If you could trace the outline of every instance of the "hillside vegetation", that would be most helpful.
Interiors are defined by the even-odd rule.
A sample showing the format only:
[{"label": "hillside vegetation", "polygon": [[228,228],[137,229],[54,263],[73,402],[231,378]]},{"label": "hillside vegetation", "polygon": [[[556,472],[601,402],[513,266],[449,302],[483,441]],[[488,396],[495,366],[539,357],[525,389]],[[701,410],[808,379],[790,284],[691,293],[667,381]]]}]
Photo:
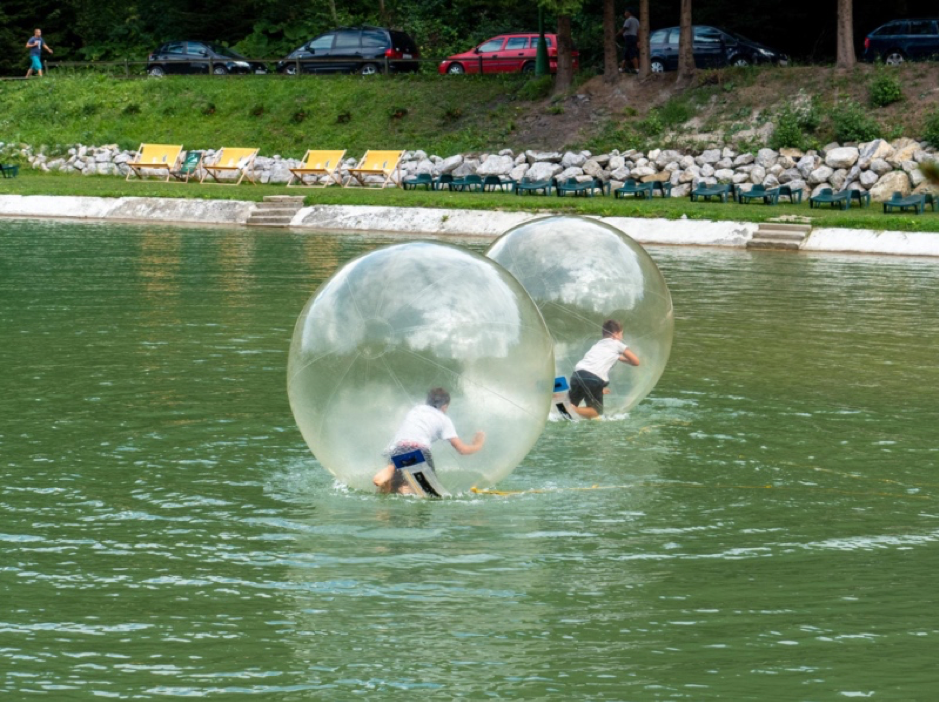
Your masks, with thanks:
[{"label": "hillside vegetation", "polygon": [[611,86],[586,74],[568,95],[550,97],[551,78],[529,79],[519,76],[282,77],[278,76],[194,77],[125,80],[98,76],[60,76],[3,85],[4,110],[0,115],[0,141],[45,146],[50,153],[77,143],[135,148],[142,142],[180,143],[189,149],[247,145],[260,147],[263,154],[299,157],[309,148],[346,148],[353,157],[370,148],[419,149],[442,156],[475,151],[539,149],[588,148],[595,152],[656,147],[702,148],[723,143],[754,151],[762,146],[812,148],[834,141],[843,143],[904,136],[939,144],[939,67],[931,62],[888,68],[864,65],[848,73],[817,67],[726,69],[699,73],[697,84],[686,90],[676,91],[673,74],[657,75],[643,82],[627,75]]}]

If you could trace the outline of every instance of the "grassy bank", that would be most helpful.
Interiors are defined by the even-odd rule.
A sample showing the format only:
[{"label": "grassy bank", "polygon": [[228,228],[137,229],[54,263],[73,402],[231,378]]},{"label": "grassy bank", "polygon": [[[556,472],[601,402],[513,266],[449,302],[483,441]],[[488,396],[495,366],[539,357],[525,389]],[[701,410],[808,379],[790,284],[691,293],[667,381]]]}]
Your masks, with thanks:
[{"label": "grassy bank", "polygon": [[131,181],[105,176],[72,176],[27,172],[14,179],[0,179],[0,194],[37,195],[65,195],[95,197],[168,197],[259,201],[266,195],[305,195],[307,205],[357,205],[567,213],[602,216],[651,217],[670,219],[687,218],[697,220],[764,222],[784,217],[798,217],[815,226],[918,232],[939,232],[939,214],[928,211],[922,215],[898,214],[885,215],[877,203],[866,209],[853,208],[847,211],[828,209],[810,209],[807,203],[776,205],[690,202],[686,199],[621,200],[610,197],[591,198],[518,196],[508,193],[480,193],[405,191],[398,189],[371,190],[361,189],[288,189],[282,185],[244,185],[237,187],[190,184]]},{"label": "grassy bank", "polygon": [[513,113],[527,104],[523,98],[528,81],[518,76],[462,77],[456,81],[436,76],[361,77],[353,76],[283,77],[279,76],[185,77],[128,80],[89,75],[6,83],[2,87],[4,109],[0,115],[0,141],[54,148],[79,143],[90,145],[116,144],[123,148],[137,148],[141,142],[178,143],[188,147],[257,146],[264,155],[278,154],[300,158],[308,148],[346,148],[356,157],[369,148],[421,148],[433,153],[448,154],[493,147],[504,148],[510,139]]}]

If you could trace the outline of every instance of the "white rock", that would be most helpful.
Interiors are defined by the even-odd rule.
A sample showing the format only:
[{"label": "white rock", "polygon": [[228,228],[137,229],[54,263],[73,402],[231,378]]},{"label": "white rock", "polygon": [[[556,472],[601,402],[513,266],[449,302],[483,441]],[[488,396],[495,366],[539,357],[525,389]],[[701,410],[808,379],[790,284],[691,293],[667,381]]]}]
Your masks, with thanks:
[{"label": "white rock", "polygon": [[874,185],[879,179],[877,173],[871,170],[865,170],[861,172],[858,181],[866,189],[868,189]]},{"label": "white rock", "polygon": [[440,172],[444,174],[450,174],[463,163],[463,155],[456,155],[446,158],[440,166]]},{"label": "white rock", "polygon": [[507,175],[515,165],[514,160],[510,155],[490,155],[476,170],[476,174],[482,176],[493,175],[500,176]]},{"label": "white rock", "polygon": [[700,173],[702,177],[706,179],[713,178],[715,173],[715,170],[711,164],[705,162],[700,169]]},{"label": "white rock", "polygon": [[566,168],[576,167],[578,168],[583,166],[587,159],[582,153],[566,152],[561,160],[561,165]]},{"label": "white rock", "polygon": [[757,164],[765,168],[767,168],[775,164],[779,154],[774,150],[769,148],[761,148],[758,152],[755,160]]},{"label": "white rock", "polygon": [[733,160],[734,167],[747,165],[753,163],[755,159],[754,155],[751,153],[742,153]]},{"label": "white rock", "polygon": [[911,190],[911,183],[908,175],[902,171],[892,171],[881,178],[870,190],[872,200],[876,202],[883,202],[891,198],[893,192],[900,192],[903,197],[909,195]]},{"label": "white rock", "polygon": [[827,166],[820,166],[820,167],[810,172],[806,179],[809,184],[818,184],[827,182],[834,172],[834,170]]},{"label": "white rock", "polygon": [[879,176],[883,176],[893,171],[893,166],[884,159],[873,159],[869,165],[869,169]]},{"label": "white rock", "polygon": [[750,173],[750,181],[755,184],[762,184],[766,176],[766,170],[764,166],[758,164],[754,166]]},{"label": "white rock", "polygon": [[825,164],[833,169],[846,169],[851,167],[858,161],[860,154],[858,149],[854,147],[841,147],[834,148],[826,152],[825,157]]},{"label": "white rock", "polygon": [[729,168],[721,168],[714,171],[714,176],[718,181],[723,182],[730,182],[734,178],[735,174],[733,170]]},{"label": "white rock", "polygon": [[543,161],[539,161],[532,164],[526,175],[531,179],[539,181],[547,180],[558,175],[563,169],[558,162]]},{"label": "white rock", "polygon": [[701,164],[716,164],[721,158],[721,151],[718,149],[710,149],[703,151],[699,158]]},{"label": "white rock", "polygon": [[796,166],[802,178],[807,179],[809,175],[817,166],[817,158],[808,154],[799,159]]},{"label": "white rock", "polygon": [[615,155],[610,157],[607,167],[611,170],[615,171],[625,166],[625,158],[619,155]]}]

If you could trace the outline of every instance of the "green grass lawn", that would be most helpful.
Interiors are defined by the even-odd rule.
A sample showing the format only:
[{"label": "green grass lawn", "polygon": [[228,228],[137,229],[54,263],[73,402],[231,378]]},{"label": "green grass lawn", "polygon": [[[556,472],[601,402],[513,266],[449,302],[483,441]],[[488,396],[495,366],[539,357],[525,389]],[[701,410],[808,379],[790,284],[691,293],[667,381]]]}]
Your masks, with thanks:
[{"label": "green grass lawn", "polygon": [[481,193],[409,191],[389,188],[381,190],[356,188],[288,189],[283,185],[242,185],[236,187],[132,180],[127,183],[120,177],[47,174],[21,170],[20,177],[0,180],[0,194],[39,195],[65,195],[95,197],[162,197],[259,201],[266,195],[305,195],[307,205],[359,205],[568,213],[603,216],[683,218],[698,220],[764,222],[784,216],[808,217],[813,226],[879,230],[939,232],[939,214],[928,210],[922,215],[900,214],[885,215],[877,202],[864,209],[853,207],[847,211],[832,209],[810,209],[807,202],[798,205],[782,204],[777,205],[691,202],[686,198],[642,200],[615,199],[609,196],[592,198],[519,196],[508,193]]}]

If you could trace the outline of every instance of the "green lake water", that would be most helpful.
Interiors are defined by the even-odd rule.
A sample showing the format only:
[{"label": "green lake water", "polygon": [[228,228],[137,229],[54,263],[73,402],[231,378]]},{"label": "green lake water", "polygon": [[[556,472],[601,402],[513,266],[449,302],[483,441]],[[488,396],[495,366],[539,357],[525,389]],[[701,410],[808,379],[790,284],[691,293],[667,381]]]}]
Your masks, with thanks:
[{"label": "green lake water", "polygon": [[[286,232],[1,221],[0,240],[0,698],[57,700],[257,697],[266,700],[844,700],[934,700],[939,692],[939,396],[939,260],[775,254],[686,248],[651,248],[673,294],[677,328],[671,358],[658,387],[626,420],[550,425],[522,465],[498,488],[525,493],[425,501],[347,491],[318,466],[294,425],[285,390],[287,352],[295,319],[317,284],[349,258],[396,239]],[[463,242],[481,252],[488,241]]]}]

